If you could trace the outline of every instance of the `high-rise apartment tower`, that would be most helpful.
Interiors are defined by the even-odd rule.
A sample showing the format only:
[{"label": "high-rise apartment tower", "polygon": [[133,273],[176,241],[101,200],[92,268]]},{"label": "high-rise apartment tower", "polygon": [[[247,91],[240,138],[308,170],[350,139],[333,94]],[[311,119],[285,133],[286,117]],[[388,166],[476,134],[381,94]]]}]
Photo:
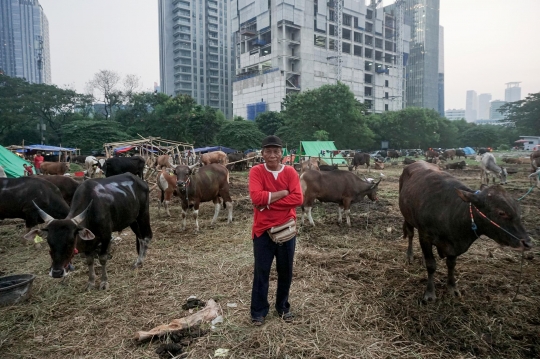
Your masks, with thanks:
[{"label": "high-rise apartment tower", "polygon": [[478,103],[478,99],[476,91],[472,90],[468,90],[466,96],[466,114],[465,118],[467,122],[475,122],[477,119]]},{"label": "high-rise apartment tower", "polygon": [[405,22],[411,26],[410,54],[406,66],[406,99],[407,107],[419,107],[433,109],[439,112],[439,0],[404,0]]},{"label": "high-rise apartment tower", "polygon": [[505,90],[505,101],[507,102],[511,102],[520,101],[521,99],[521,87],[518,85],[522,82],[508,82],[510,83],[506,83],[507,88]]},{"label": "high-rise apartment tower", "polygon": [[48,20],[38,0],[0,0],[0,70],[8,76],[24,78],[30,83],[51,83],[51,73]]},{"label": "high-rise apartment tower", "polygon": [[478,97],[478,104],[477,119],[484,120],[490,119],[490,102],[492,99],[492,95],[488,93],[483,93],[485,94],[480,94]]},{"label": "high-rise apartment tower", "polygon": [[190,95],[201,105],[207,105],[222,111],[228,118],[232,117],[232,100],[231,96],[232,74],[234,68],[233,57],[233,48],[231,44],[230,7],[231,1],[211,0],[159,0],[160,85],[161,91],[169,95],[186,94]]},{"label": "high-rise apartment tower", "polygon": [[[367,104],[374,113],[400,109],[401,97],[398,93],[398,72],[396,66],[396,20],[393,11],[366,5],[364,1],[343,1],[342,17],[338,20],[338,2],[325,0],[231,0],[232,28],[235,37],[236,55],[236,78],[233,85],[234,114],[254,121],[258,113],[269,110],[280,111],[283,98],[288,94],[316,88],[326,84],[335,84],[340,71],[342,82],[349,86],[356,99]],[[404,54],[408,55],[410,28],[404,29]],[[341,29],[342,48],[338,51],[338,35]]]}]

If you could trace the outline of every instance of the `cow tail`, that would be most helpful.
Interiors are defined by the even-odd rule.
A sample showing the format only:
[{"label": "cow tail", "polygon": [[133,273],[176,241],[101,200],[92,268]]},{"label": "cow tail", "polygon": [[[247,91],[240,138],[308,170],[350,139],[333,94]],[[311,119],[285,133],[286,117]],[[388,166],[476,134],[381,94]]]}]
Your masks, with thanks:
[{"label": "cow tail", "polygon": [[230,173],[227,169],[227,176],[226,177],[228,185],[230,183],[229,179]]}]

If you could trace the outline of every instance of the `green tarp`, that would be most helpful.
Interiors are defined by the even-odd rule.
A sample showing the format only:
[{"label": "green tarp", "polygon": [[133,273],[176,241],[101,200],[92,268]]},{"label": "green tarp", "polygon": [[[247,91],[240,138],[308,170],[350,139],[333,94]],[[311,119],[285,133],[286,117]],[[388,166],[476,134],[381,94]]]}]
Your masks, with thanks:
[{"label": "green tarp", "polygon": [[13,153],[2,146],[0,146],[0,165],[3,167],[8,178],[16,178],[24,176],[24,171],[23,164],[31,164]]},{"label": "green tarp", "polygon": [[[331,151],[338,151],[333,141],[301,141],[298,153],[302,156],[307,156],[320,158],[324,163],[329,164],[347,164],[347,163],[343,156],[339,154],[335,155],[331,155]],[[320,153],[324,150],[324,155]],[[298,158],[294,162],[298,162]]]}]

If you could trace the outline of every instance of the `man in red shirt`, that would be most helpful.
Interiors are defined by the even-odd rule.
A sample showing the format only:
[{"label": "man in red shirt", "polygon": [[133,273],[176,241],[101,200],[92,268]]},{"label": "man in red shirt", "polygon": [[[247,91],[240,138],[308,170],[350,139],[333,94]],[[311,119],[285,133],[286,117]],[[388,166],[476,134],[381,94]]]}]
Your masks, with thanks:
[{"label": "man in red shirt", "polygon": [[29,176],[33,175],[33,173],[32,166],[25,164],[23,164],[24,170],[24,176]]},{"label": "man in red shirt", "polygon": [[44,161],[44,158],[39,151],[36,155],[34,158],[34,166],[36,170],[36,174],[41,174],[41,170],[40,169],[41,165]]},{"label": "man in red shirt", "polygon": [[278,279],[275,308],[279,316],[286,321],[291,321],[293,317],[288,299],[293,275],[293,263],[296,241],[296,237],[286,242],[279,244],[275,243],[270,237],[266,230],[285,223],[291,219],[296,220],[296,208],[302,204],[303,198],[298,175],[292,166],[286,166],[280,163],[282,155],[282,141],[276,136],[267,136],[262,143],[262,156],[266,163],[252,167],[249,174],[249,188],[250,196],[254,209],[254,221],[252,229],[254,256],[254,275],[251,302],[251,316],[253,325],[262,325],[269,311],[268,293],[270,270],[275,256]]}]

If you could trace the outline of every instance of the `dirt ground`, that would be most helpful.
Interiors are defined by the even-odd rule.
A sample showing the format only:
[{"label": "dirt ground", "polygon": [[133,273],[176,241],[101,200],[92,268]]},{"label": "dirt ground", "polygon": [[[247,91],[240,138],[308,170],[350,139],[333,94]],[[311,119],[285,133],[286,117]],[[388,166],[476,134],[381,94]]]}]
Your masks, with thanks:
[{"label": "dirt ground", "polygon": [[[113,245],[109,269],[110,290],[84,292],[87,276],[86,266],[80,258],[75,259],[76,270],[63,281],[48,277],[50,261],[46,245],[39,249],[21,244],[24,225],[22,221],[7,220],[0,223],[0,274],[33,273],[37,275],[30,300],[15,306],[0,308],[0,358],[158,358],[156,348],[172,339],[158,339],[140,344],[132,340],[136,331],[149,329],[190,314],[181,307],[192,294],[205,301],[213,297],[222,307],[224,321],[207,334],[193,340],[185,349],[188,358],[212,358],[218,348],[229,349],[228,358],[540,358],[540,252],[538,242],[523,262],[522,284],[513,303],[520,276],[521,253],[499,248],[491,239],[481,238],[467,252],[458,258],[456,274],[463,297],[455,298],[446,293],[446,267],[443,259],[439,261],[436,276],[437,302],[425,304],[421,300],[427,279],[418,242],[415,238],[415,260],[411,266],[405,262],[406,241],[401,238],[402,217],[398,207],[398,179],[403,167],[398,165],[367,175],[377,178],[380,171],[386,176],[381,184],[378,203],[363,202],[352,206],[352,228],[337,223],[337,204],[317,203],[314,209],[315,227],[303,226],[298,236],[293,285],[290,300],[296,318],[293,324],[284,323],[272,311],[263,327],[255,328],[250,325],[249,310],[253,262],[250,234],[252,214],[247,188],[247,173],[231,174],[231,189],[234,202],[234,223],[226,224],[226,211],[222,211],[215,228],[208,226],[214,210],[212,203],[203,204],[200,213],[201,232],[194,234],[194,223],[190,218],[186,232],[180,232],[180,212],[178,198],[172,203],[172,218],[157,215],[157,191],[153,191],[152,218],[154,237],[143,269],[129,270],[136,257],[135,238],[128,228]],[[531,237],[539,239],[540,189],[536,189],[521,201],[522,219]],[[504,187],[517,198],[529,189],[527,166],[523,164]],[[479,188],[479,171],[473,163],[467,170],[452,173],[473,188]],[[271,276],[270,303],[274,301],[276,276]]]}]

